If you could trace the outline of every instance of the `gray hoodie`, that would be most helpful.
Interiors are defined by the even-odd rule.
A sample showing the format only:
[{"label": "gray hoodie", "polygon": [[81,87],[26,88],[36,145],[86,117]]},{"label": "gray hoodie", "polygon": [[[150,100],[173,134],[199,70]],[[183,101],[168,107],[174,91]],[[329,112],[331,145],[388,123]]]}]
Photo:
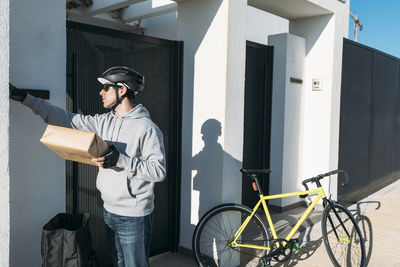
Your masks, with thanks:
[{"label": "gray hoodie", "polygon": [[71,113],[50,104],[38,98],[28,95],[23,103],[42,118],[45,122],[49,124],[94,132],[105,141],[114,144],[120,154],[118,161],[115,167],[107,169],[99,168],[96,184],[97,189],[101,192],[101,196],[104,202],[104,208],[109,212],[123,216],[144,216],[150,214],[154,207],[154,190],[155,182],[160,182],[164,180],[166,175],[165,156],[162,133],[158,127],[151,121],[148,111],[140,104],[120,118],[114,111],[102,114],[97,114],[93,116]]}]

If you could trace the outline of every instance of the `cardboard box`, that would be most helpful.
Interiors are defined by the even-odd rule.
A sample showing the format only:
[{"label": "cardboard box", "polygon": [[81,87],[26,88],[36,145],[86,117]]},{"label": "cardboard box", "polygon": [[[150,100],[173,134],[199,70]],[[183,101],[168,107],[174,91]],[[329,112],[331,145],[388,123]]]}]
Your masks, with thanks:
[{"label": "cardboard box", "polygon": [[40,141],[54,152],[64,159],[75,161],[92,165],[96,165],[90,159],[100,157],[106,154],[109,148],[108,144],[95,134],[96,133],[91,132],[56,126],[49,124]]}]

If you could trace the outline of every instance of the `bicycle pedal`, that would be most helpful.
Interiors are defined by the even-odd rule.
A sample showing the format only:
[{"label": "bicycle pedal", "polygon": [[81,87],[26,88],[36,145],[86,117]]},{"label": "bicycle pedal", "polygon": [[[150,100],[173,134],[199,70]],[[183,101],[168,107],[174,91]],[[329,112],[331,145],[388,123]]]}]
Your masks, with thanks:
[{"label": "bicycle pedal", "polygon": [[299,241],[296,237],[295,239],[291,239],[290,241],[292,244],[292,252],[295,252],[299,250]]},{"label": "bicycle pedal", "polygon": [[265,262],[261,262],[259,266],[260,267],[271,267],[271,265]]},{"label": "bicycle pedal", "polygon": [[270,262],[271,261],[265,258],[262,258],[260,261],[259,267],[271,267]]}]

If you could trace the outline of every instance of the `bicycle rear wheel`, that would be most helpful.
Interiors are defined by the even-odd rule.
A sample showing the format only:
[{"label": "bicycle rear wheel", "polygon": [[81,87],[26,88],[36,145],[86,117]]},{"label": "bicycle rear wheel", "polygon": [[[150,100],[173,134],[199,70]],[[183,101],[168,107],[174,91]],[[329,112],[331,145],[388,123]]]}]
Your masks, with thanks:
[{"label": "bicycle rear wheel", "polygon": [[322,222],[322,234],[327,252],[331,260],[335,266],[358,266],[365,267],[365,251],[364,242],[359,228],[354,218],[348,209],[337,203],[332,203],[332,205],[327,205],[324,211]]},{"label": "bicycle rear wheel", "polygon": [[[258,266],[262,256],[266,255],[267,251],[260,249],[237,247],[234,248],[229,246],[230,241],[232,241],[234,235],[245,220],[253,212],[248,207],[236,204],[225,204],[212,209],[203,216],[197,225],[194,232],[192,245],[195,259],[199,266],[225,266],[229,267],[236,266]],[[264,224],[255,213],[237,241],[237,243],[248,244],[262,246],[269,246],[269,235],[267,229]]]}]

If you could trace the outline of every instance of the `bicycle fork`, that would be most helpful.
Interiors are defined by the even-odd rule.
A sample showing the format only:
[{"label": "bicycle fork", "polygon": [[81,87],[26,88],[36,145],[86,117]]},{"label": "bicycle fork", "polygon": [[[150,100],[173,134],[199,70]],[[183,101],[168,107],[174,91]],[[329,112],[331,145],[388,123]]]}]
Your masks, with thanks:
[{"label": "bicycle fork", "polygon": [[325,198],[324,201],[324,205],[325,207],[327,202],[328,204],[333,211],[338,220],[340,224],[344,230],[346,234],[347,235],[343,237],[339,235],[334,224],[332,219],[329,213],[328,214],[328,219],[334,232],[336,237],[340,244],[346,243],[349,244],[350,242],[350,238],[349,240],[350,235],[342,220],[334,206],[331,201]]}]

